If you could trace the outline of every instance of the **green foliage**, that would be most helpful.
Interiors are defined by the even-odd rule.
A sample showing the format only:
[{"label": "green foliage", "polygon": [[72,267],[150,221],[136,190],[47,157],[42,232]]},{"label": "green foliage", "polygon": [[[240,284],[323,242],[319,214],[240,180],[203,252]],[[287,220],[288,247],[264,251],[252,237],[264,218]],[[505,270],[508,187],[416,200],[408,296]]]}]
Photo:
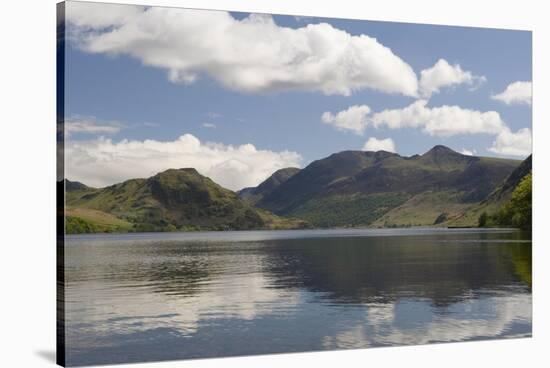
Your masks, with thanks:
[{"label": "green foliage", "polygon": [[168,224],[164,229],[164,231],[171,232],[177,231],[178,229],[172,224]]},{"label": "green foliage", "polygon": [[486,210],[482,212],[478,219],[478,227],[491,227],[495,226],[506,227],[513,227],[525,230],[531,230],[532,226],[532,174],[528,172],[522,179],[518,179],[517,184],[508,198],[510,199],[501,204],[492,214],[488,214]]},{"label": "green foliage", "polygon": [[126,232],[132,230],[132,224],[105,213],[101,213],[98,211],[88,212],[79,208],[79,212],[72,209],[67,209],[65,223],[66,226],[65,230],[67,234],[94,233],[103,232],[101,233],[122,232]]},{"label": "green foliage", "polygon": [[139,223],[134,225],[133,232],[159,232],[163,229],[162,228],[154,226],[153,224],[143,223]]},{"label": "green foliage", "polygon": [[[531,172],[532,168],[532,156],[529,156],[501,183],[485,198],[479,203],[472,206],[460,216],[454,219],[448,224],[452,226],[476,226],[473,224],[479,224],[479,218],[484,211],[488,215],[485,227],[498,226],[511,226],[513,225],[497,224],[495,215],[511,198],[513,192],[523,178]],[[494,158],[482,158],[488,162],[497,162],[503,160]]]},{"label": "green foliage", "polygon": [[479,217],[478,222],[478,227],[483,227],[487,226],[488,219],[488,215],[487,212],[483,212]]},{"label": "green foliage", "polygon": [[194,169],[171,169],[147,179],[135,179],[100,189],[91,188],[81,185],[66,194],[67,206],[90,226],[75,223],[72,229],[76,232],[97,232],[120,231],[147,232],[212,230],[216,231],[278,228],[296,228],[304,226],[302,221],[287,220],[283,221],[278,217],[265,211],[257,209],[239,197],[233,192],[218,185],[208,178],[201,175]]},{"label": "green foliage", "polygon": [[501,226],[511,226],[520,228],[526,230],[531,230],[532,226],[532,174],[528,173],[520,182],[513,192],[510,201],[503,206],[495,215],[495,223]]},{"label": "green foliage", "polygon": [[448,214],[444,212],[443,212],[436,218],[433,224],[436,225],[441,224],[448,220]]},{"label": "green foliage", "polygon": [[201,229],[200,227],[193,225],[182,225],[179,230],[182,231],[187,232],[196,231],[200,231]]},{"label": "green foliage", "polygon": [[93,233],[98,232],[99,228],[92,223],[77,217],[67,216],[65,220],[65,230],[67,234],[72,234]]},{"label": "green foliage", "polygon": [[403,193],[389,193],[387,194],[375,194],[367,196],[335,196],[308,201],[305,205],[301,206],[289,213],[289,215],[306,220],[316,226],[325,227],[365,226],[370,224],[390,209],[399,205],[407,200],[409,196]]}]

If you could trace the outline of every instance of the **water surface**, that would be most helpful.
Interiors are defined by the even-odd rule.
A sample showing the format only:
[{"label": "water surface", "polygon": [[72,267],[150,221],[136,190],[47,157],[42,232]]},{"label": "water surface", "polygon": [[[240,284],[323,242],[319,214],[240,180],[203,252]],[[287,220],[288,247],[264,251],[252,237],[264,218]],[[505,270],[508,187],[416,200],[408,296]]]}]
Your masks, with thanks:
[{"label": "water surface", "polygon": [[66,242],[65,264],[66,332],[67,365],[116,363],[387,346],[531,336],[531,241],[520,233],[512,230],[428,229],[394,229],[390,230],[324,230],[141,234],[68,236]]}]

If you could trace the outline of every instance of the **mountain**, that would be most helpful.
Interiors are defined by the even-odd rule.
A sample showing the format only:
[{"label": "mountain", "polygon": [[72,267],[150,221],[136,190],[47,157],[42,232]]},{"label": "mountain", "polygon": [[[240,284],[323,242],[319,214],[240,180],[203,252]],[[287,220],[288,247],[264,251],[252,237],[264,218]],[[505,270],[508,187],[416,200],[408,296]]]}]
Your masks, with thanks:
[{"label": "mountain", "polygon": [[514,170],[510,174],[503,182],[499,185],[484,199],[479,203],[465,211],[464,214],[449,222],[449,225],[454,226],[471,226],[472,223],[477,222],[482,213],[493,214],[497,213],[505,204],[509,202],[512,197],[512,195],[522,180],[532,172],[532,155],[530,155]]},{"label": "mountain", "polygon": [[516,187],[519,185],[520,181],[532,171],[532,155],[531,155],[523,161],[509,176],[502,185],[497,188],[497,190],[489,196],[488,201],[497,201],[509,197]]},{"label": "mountain", "polygon": [[515,170],[521,162],[514,160],[468,156],[456,152],[447,147],[438,145],[422,155],[407,157],[384,151],[344,151],[313,162],[283,182],[256,202],[256,206],[280,215],[300,218],[320,227],[349,226],[405,226],[443,224],[462,215],[467,209],[484,199]]},{"label": "mountain", "polygon": [[273,192],[276,188],[286,181],[295,174],[301,170],[298,168],[290,167],[275,171],[271,176],[261,183],[256,187],[245,188],[237,192],[237,193],[241,198],[246,200],[250,203],[255,204],[266,196]]},{"label": "mountain", "polygon": [[64,180],[65,184],[65,189],[67,192],[90,189],[90,188],[85,185],[84,184],[77,181],[71,181],[67,179]]},{"label": "mountain", "polygon": [[257,187],[243,189],[237,194],[220,186],[194,169],[171,169],[146,179],[133,179],[104,188],[92,188],[78,182],[65,181],[67,232],[79,232],[205,230],[281,229],[314,227],[347,227],[360,226],[383,227],[410,226],[477,226],[481,212],[495,213],[512,198],[512,194],[526,174],[531,172],[531,157],[523,161],[463,155],[439,144],[424,154],[407,157],[384,151],[343,151],[313,162],[304,169],[287,168],[276,171]]},{"label": "mountain", "polygon": [[308,226],[302,220],[282,219],[264,210],[257,209],[239,198],[235,193],[220,186],[190,167],[183,169],[170,169],[147,179],[134,179],[100,189],[90,188],[85,186],[81,189],[66,191],[66,199],[68,232],[138,231],[212,230],[228,230],[294,228]]}]

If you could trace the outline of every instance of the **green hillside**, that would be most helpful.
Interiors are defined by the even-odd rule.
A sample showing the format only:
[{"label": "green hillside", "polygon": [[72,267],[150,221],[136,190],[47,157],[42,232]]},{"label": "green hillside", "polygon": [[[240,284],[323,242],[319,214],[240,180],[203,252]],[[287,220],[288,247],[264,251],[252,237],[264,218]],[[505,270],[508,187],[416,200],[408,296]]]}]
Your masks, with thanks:
[{"label": "green hillside", "polygon": [[[460,216],[447,224],[450,226],[473,226],[474,223],[478,223],[481,215],[484,214],[489,217],[496,215],[505,205],[511,201],[514,192],[524,178],[531,174],[532,168],[532,156],[529,156],[499,185],[483,200],[479,203],[471,207]],[[490,222],[483,225],[487,226],[491,225],[495,226],[500,225],[495,221]],[[501,226],[508,226],[502,223]]]},{"label": "green hillside", "polygon": [[[488,224],[492,221],[495,225],[503,227],[514,227],[530,231],[532,228],[532,175],[530,172],[522,179],[512,193],[511,199],[506,203],[493,215],[489,217]],[[479,221],[480,226],[486,225],[482,216]]]},{"label": "green hillside", "polygon": [[268,229],[277,228],[299,228],[308,226],[305,222],[291,219],[283,219],[264,210],[259,210],[239,198],[235,193],[220,186],[208,178],[201,175],[194,169],[171,169],[147,179],[133,179],[101,189],[91,188],[85,186],[75,190],[66,190],[67,232],[144,231],[164,231]]},{"label": "green hillside", "polygon": [[68,208],[66,211],[66,229],[67,233],[86,233],[109,232],[124,232],[131,231],[133,227],[131,223],[108,213],[92,209],[84,208]]},{"label": "green hillside", "polygon": [[[446,223],[461,216],[466,210],[483,200],[505,180],[521,162],[514,160],[467,156],[456,152],[444,146],[436,146],[424,154],[407,157],[387,152],[344,151],[314,162],[291,177],[257,202],[257,206],[282,216],[298,217],[320,227],[347,226],[422,226]],[[477,226],[477,218],[469,221],[468,226]]]},{"label": "green hillside", "polygon": [[[413,196],[403,204],[393,208],[375,221],[371,225],[375,227],[394,227],[432,225],[446,225],[449,220],[460,216],[473,204],[462,201],[463,193],[459,191],[446,190],[440,191],[426,191]],[[475,220],[471,226],[475,225]]]}]

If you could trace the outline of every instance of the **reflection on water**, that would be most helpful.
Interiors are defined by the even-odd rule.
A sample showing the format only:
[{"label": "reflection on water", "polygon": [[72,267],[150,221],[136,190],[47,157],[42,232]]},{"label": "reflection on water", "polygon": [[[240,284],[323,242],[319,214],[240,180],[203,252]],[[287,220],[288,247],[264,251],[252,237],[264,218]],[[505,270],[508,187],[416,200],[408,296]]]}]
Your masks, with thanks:
[{"label": "reflection on water", "polygon": [[67,361],[69,365],[113,363],[382,346],[531,336],[531,242],[518,232],[505,230],[412,230],[358,230],[157,234],[70,237],[66,243],[66,336]]}]

